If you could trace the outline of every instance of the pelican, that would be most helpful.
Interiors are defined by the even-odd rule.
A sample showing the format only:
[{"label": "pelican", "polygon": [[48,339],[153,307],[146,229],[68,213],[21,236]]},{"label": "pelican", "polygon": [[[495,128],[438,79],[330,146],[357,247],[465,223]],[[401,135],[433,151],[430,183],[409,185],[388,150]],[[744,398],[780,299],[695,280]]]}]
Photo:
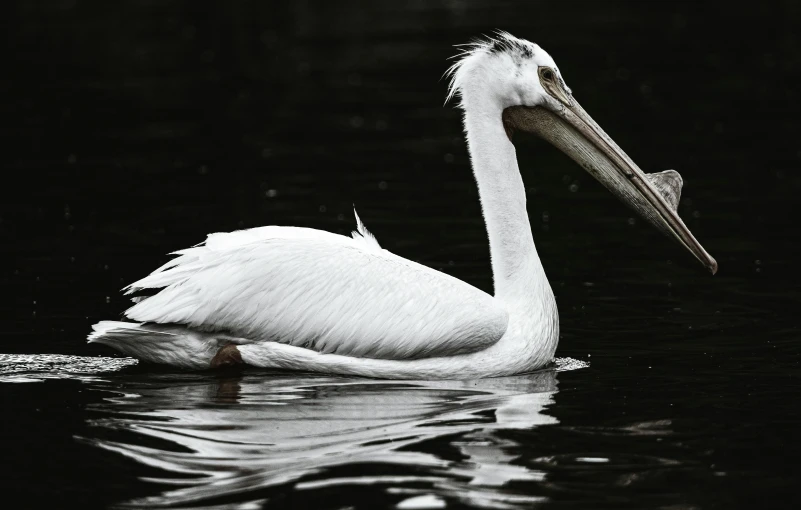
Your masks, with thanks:
[{"label": "pelican", "polygon": [[526,206],[526,195],[512,139],[516,130],[536,134],[560,149],[653,225],[677,241],[714,274],[718,266],[676,214],[683,180],[676,171],[644,174],[578,104],[551,56],[536,44],[499,31],[496,36],[468,44],[448,72],[451,79],[447,100],[459,96],[467,142],[488,235],[494,286],[494,297],[457,279],[384,250],[356,216],[356,229],[350,237],[308,228],[269,226],[209,235],[203,244],[173,253],[178,256],[125,289],[127,293],[148,292],[150,296],[134,296],[135,304],[124,313],[129,322],[100,321],[87,340],[107,345],[142,360],[190,369],[205,369],[238,364],[284,370],[393,379],[466,379],[512,375],[541,369],[553,360],[559,337],[559,319],[555,299],[534,244]]}]

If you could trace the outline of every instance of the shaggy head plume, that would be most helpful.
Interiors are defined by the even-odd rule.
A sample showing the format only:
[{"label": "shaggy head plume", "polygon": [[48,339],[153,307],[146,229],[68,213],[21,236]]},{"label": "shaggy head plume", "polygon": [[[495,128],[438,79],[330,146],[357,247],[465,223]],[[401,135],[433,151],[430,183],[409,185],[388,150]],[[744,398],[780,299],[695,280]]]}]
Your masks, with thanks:
[{"label": "shaggy head plume", "polygon": [[505,31],[497,30],[493,36],[484,36],[465,44],[455,45],[461,51],[452,58],[457,59],[449,68],[444,75],[450,79],[446,100],[446,104],[457,95],[461,93],[466,75],[471,63],[487,55],[506,55],[519,65],[525,60],[531,59],[543,51],[538,45],[526,40],[517,38]]}]

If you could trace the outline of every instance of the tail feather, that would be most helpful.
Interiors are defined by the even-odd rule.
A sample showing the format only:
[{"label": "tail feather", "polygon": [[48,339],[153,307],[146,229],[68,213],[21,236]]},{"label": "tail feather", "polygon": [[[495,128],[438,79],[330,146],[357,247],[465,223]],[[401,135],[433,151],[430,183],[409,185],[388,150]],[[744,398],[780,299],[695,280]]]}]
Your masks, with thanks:
[{"label": "tail feather", "polygon": [[210,367],[210,362],[221,346],[232,341],[230,337],[200,332],[179,326],[144,323],[109,321],[101,321],[93,326],[93,331],[88,337],[88,343],[100,343],[112,347],[125,354],[149,362],[193,369],[206,369]]},{"label": "tail feather", "polygon": [[160,335],[171,336],[175,334],[162,330],[160,331],[156,325],[147,325],[143,323],[138,323],[115,321],[102,321],[92,326],[93,332],[88,335],[88,343],[103,343],[108,344],[118,340],[128,339],[143,335],[145,333],[156,336]]}]

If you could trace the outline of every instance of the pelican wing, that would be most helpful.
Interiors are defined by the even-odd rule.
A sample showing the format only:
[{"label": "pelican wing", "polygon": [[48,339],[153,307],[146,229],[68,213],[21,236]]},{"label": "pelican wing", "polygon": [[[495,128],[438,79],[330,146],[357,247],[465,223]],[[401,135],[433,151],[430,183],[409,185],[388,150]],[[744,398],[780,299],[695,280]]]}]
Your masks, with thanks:
[{"label": "pelican wing", "polygon": [[255,341],[273,341],[341,355],[387,359],[407,359],[456,355],[485,349],[499,340],[508,325],[508,314],[491,296],[457,279],[383,250],[359,221],[359,233],[354,239],[318,230],[289,227],[265,227],[209,236],[205,244],[177,252],[178,256],[147,277],[129,286],[129,292],[145,289],[162,289],[153,296],[142,299],[125,313],[135,321],[181,324],[203,331],[217,331]]}]

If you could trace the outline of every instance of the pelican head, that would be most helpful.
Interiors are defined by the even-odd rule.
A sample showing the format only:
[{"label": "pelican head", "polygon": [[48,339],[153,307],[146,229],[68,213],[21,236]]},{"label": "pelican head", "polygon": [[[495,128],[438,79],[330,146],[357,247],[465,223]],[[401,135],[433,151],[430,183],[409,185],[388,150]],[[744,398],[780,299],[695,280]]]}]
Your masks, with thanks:
[{"label": "pelican head", "polygon": [[538,45],[500,31],[496,37],[468,44],[448,72],[451,77],[448,100],[458,94],[461,100],[460,106],[465,112],[487,117],[500,116],[510,142],[516,130],[532,133],[546,140],[568,155],[615,195],[664,233],[675,239],[714,274],[717,270],[717,263],[703,248],[676,213],[683,183],[681,176],[674,169],[646,175],[584,110],[574,98],[553,58]]}]

